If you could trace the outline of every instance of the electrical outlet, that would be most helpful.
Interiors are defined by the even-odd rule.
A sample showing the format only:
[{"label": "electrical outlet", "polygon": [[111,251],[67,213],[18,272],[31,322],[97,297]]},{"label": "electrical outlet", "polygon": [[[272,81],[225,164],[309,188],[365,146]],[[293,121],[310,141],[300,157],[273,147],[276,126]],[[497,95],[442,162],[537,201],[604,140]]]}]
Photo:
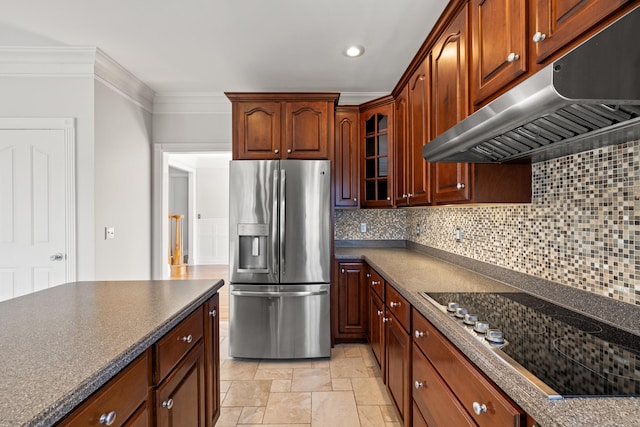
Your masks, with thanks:
[{"label": "electrical outlet", "polygon": [[105,240],[115,239],[115,228],[113,227],[105,227]]},{"label": "electrical outlet", "polygon": [[421,233],[421,228],[420,224],[417,224],[416,227],[416,236],[419,236]]},{"label": "electrical outlet", "polygon": [[459,227],[457,227],[455,233],[455,240],[460,243],[462,242],[463,238],[463,230]]},{"label": "electrical outlet", "polygon": [[367,231],[367,223],[360,223],[360,232],[362,233],[366,233]]}]

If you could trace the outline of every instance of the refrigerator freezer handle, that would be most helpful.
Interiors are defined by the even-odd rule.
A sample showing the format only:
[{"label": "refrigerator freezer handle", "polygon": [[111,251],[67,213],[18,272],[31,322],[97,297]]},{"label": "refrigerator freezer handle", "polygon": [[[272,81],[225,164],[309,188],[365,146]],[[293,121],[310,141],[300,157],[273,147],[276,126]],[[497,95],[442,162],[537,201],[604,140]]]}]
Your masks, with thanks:
[{"label": "refrigerator freezer handle", "polygon": [[273,199],[272,220],[271,218],[272,226],[271,249],[271,253],[273,268],[273,273],[277,275],[279,274],[279,267],[278,263],[279,255],[278,250],[279,250],[277,241],[278,231],[278,207],[279,203],[278,184],[278,174],[274,172],[273,177]]},{"label": "refrigerator freezer handle", "polygon": [[325,295],[329,293],[329,290],[317,291],[278,291],[274,292],[264,291],[238,291],[234,290],[229,293],[234,296],[240,296],[263,297],[271,297],[275,298],[284,297],[301,297],[308,296]]},{"label": "refrigerator freezer handle", "polygon": [[280,188],[280,238],[280,278],[285,274],[286,266],[286,239],[285,231],[286,219],[286,172],[283,168],[281,171]]}]

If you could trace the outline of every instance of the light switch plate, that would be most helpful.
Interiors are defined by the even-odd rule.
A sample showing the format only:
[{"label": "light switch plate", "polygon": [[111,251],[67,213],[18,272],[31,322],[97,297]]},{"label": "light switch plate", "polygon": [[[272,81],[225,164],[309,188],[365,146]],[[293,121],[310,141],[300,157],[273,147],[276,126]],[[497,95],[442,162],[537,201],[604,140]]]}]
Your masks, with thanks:
[{"label": "light switch plate", "polygon": [[105,227],[105,240],[115,239],[115,228],[113,227]]}]

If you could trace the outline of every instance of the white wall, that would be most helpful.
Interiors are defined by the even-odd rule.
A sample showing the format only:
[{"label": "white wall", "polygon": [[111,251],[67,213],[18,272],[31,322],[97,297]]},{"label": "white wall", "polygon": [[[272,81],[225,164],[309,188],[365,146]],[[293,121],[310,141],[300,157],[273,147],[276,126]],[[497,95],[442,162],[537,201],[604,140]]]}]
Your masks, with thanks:
[{"label": "white wall", "polygon": [[93,280],[95,269],[95,227],[94,214],[95,206],[94,189],[95,185],[94,174],[95,161],[94,150],[94,76],[77,77],[71,76],[60,77],[38,76],[2,76],[0,80],[0,117],[63,117],[76,118],[76,151],[77,243],[77,280]]},{"label": "white wall", "polygon": [[[150,279],[151,265],[151,124],[152,118],[151,114],[102,83],[96,81],[95,86],[95,202],[96,280]],[[115,228],[115,239],[104,240],[104,226],[111,226]]]},{"label": "white wall", "polygon": [[229,210],[229,166],[230,154],[227,159],[211,160],[199,160],[196,172],[197,183],[196,190],[197,198],[196,206],[197,212],[201,218],[228,218]]}]

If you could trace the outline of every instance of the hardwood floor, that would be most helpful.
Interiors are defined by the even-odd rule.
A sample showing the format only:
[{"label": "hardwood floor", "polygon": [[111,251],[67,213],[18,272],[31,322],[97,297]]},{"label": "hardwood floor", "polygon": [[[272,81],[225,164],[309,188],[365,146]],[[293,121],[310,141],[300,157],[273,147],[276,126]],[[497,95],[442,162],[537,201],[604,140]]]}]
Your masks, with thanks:
[{"label": "hardwood floor", "polygon": [[218,265],[187,265],[186,274],[179,277],[172,277],[171,279],[179,280],[190,279],[220,279],[224,280],[225,284],[219,291],[220,299],[220,321],[228,321],[229,302],[228,285],[228,265],[224,264]]}]

